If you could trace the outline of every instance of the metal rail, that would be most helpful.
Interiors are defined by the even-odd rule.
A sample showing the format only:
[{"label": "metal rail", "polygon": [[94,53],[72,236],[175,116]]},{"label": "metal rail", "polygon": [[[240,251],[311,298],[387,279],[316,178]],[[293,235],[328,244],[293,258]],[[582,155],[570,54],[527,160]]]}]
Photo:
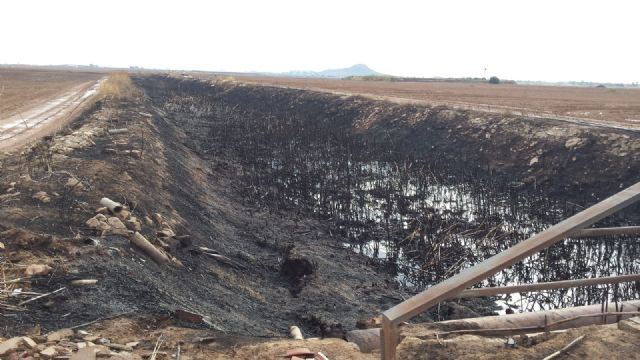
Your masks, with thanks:
[{"label": "metal rail", "polygon": [[604,236],[629,235],[640,235],[640,226],[627,226],[625,227],[603,228],[596,228],[584,229],[576,232],[569,237],[576,238],[599,237]]},{"label": "metal rail", "polygon": [[573,234],[618,211],[640,200],[640,181],[634,185],[557,224],[474,266],[466,269],[454,276],[385,311],[382,315],[381,343],[382,347],[381,355],[383,360],[395,360],[400,324],[427,310],[442,301],[454,298],[469,286],[479,282],[525,258],[534,254]]},{"label": "metal rail", "polygon": [[464,290],[454,298],[468,298],[492,296],[496,295],[529,292],[535,291],[568,288],[605,284],[613,284],[625,282],[640,281],[640,274],[628,275],[580,279],[538,283],[499,287],[494,287],[471,289]]}]

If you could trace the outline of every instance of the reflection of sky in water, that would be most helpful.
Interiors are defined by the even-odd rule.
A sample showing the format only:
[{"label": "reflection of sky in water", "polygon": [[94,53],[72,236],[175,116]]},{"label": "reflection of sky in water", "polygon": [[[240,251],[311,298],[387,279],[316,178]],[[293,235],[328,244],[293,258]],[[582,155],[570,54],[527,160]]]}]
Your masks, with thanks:
[{"label": "reflection of sky in water", "polygon": [[[407,258],[402,247],[396,244],[399,239],[394,236],[390,243],[385,237],[372,235],[370,240],[361,241],[363,233],[381,231],[387,221],[394,223],[402,229],[408,231],[413,220],[412,215],[429,208],[440,216],[462,220],[473,227],[482,227],[482,222],[488,218],[500,219],[494,224],[499,232],[512,235],[497,247],[493,240],[457,234],[456,239],[469,251],[477,255],[477,261],[461,261],[450,271],[449,276],[521,241],[574,213],[579,209],[564,210],[559,203],[544,202],[544,211],[532,212],[528,210],[537,206],[536,200],[515,192],[508,192],[486,196],[474,196],[472,187],[458,184],[447,184],[419,183],[412,176],[400,181],[389,166],[375,162],[360,166],[365,174],[375,173],[382,177],[372,179],[368,176],[351,189],[351,199],[347,202],[342,198],[329,200],[329,207],[340,210],[332,215],[343,222],[341,226],[353,242],[344,243],[345,246],[373,258],[394,261],[398,268],[397,280],[403,285],[418,291],[424,288],[416,278],[422,270],[420,264]],[[628,273],[640,267],[639,259],[618,248],[609,252],[615,263],[602,264],[602,256],[614,247],[619,247],[620,243],[630,244],[630,239],[580,240],[565,239],[561,243],[571,256],[553,259],[567,268],[567,277],[558,278],[544,252],[525,259],[520,267],[507,269],[484,281],[480,286],[499,286]],[[505,310],[508,304],[528,311],[559,306],[566,306],[601,299],[594,294],[605,290],[606,285],[586,289],[555,290],[528,294],[517,294],[505,295],[498,302]],[[388,204],[400,198],[406,199],[408,214],[400,214],[397,204]],[[622,284],[619,288],[621,295],[638,293],[632,286]],[[312,195],[318,212],[324,210],[319,192]],[[388,193],[390,189],[394,189],[391,198]],[[488,254],[486,248],[493,248]],[[575,275],[571,268],[576,268]]]},{"label": "reflection of sky in water", "polygon": [[[522,184],[507,178],[478,180],[472,168],[480,164],[449,164],[427,148],[412,143],[401,146],[391,140],[404,140],[385,135],[383,139],[361,137],[348,131],[340,121],[346,120],[342,114],[336,113],[336,119],[314,117],[310,114],[284,114],[280,117],[261,113],[243,113],[234,107],[216,106],[213,100],[196,96],[186,97],[181,95],[163,105],[167,111],[202,120],[209,132],[193,131],[192,136],[207,136],[205,153],[234,154],[243,165],[242,180],[248,184],[247,196],[277,209],[311,209],[320,217],[332,224],[332,230],[352,249],[387,264],[391,262],[397,267],[397,281],[411,290],[420,291],[519,242],[580,210],[579,206],[549,199],[540,193],[520,191]],[[609,238],[592,240],[567,239],[484,281],[480,286],[497,286],[625,274],[640,273],[640,249],[635,238]],[[604,286],[563,291],[557,290],[526,295],[513,294],[508,302],[524,309],[543,308],[594,303],[602,299]],[[617,289],[621,298],[639,298],[638,285],[622,283]],[[636,225],[617,218],[601,225]],[[355,159],[381,159],[394,161],[359,161]]]}]

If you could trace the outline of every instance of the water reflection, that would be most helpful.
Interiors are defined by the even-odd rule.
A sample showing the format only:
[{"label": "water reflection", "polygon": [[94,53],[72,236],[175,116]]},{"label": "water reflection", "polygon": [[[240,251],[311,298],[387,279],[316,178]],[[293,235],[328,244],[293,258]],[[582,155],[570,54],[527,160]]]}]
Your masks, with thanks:
[{"label": "water reflection", "polygon": [[[492,177],[479,171],[479,166],[452,162],[427,146],[420,146],[384,131],[359,132],[353,129],[353,120],[344,114],[331,114],[329,110],[307,113],[268,113],[226,105],[211,95],[196,93],[186,96],[182,93],[170,94],[162,105],[167,113],[185,124],[185,132],[198,141],[198,150],[205,156],[230,156],[243,165],[239,175],[247,199],[263,204],[274,210],[309,211],[332,224],[331,232],[347,246],[395,272],[400,283],[410,291],[418,292],[502,251],[581,210],[580,206],[570,202],[551,199],[505,176]],[[640,269],[638,238],[614,238],[567,239],[488,279],[477,286],[497,286],[638,273]],[[626,283],[509,296],[504,301],[522,310],[526,310],[598,303],[604,300],[639,298],[639,283]],[[625,217],[617,216],[599,225],[629,225]]]}]

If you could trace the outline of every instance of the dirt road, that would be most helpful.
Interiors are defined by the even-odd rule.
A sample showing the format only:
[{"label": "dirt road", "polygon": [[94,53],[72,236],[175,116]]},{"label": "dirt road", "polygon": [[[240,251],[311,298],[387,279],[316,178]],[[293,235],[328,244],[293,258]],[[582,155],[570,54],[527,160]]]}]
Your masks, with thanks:
[{"label": "dirt road", "polygon": [[86,82],[72,88],[58,96],[41,102],[5,118],[0,118],[0,151],[7,151],[23,144],[29,140],[40,137],[52,132],[66,124],[69,119],[96,93],[102,80]]}]

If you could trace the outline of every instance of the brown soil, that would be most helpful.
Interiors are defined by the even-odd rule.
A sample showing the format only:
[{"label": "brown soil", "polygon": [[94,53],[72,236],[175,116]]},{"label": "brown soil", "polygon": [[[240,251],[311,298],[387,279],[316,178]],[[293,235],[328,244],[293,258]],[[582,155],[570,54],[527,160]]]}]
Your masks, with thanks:
[{"label": "brown soil", "polygon": [[74,87],[82,84],[95,81],[104,76],[104,74],[90,72],[49,70],[39,69],[21,69],[6,67],[0,67],[0,120],[6,118],[19,112],[56,97]]},{"label": "brown soil", "polygon": [[272,77],[238,76],[234,78],[241,82],[277,86],[371,96],[378,99],[397,100],[416,100],[420,103],[434,105],[465,105],[482,110],[502,110],[507,112],[525,109],[525,113],[544,114],[551,116],[557,115],[598,120],[636,127],[640,127],[640,89],[622,89],[592,88],[557,86],[533,86],[529,85],[433,82],[396,82]]},{"label": "brown soil", "polygon": [[[108,339],[113,343],[122,344],[137,342],[132,353],[144,357],[149,356],[160,339],[159,359],[169,359],[176,355],[180,349],[181,358],[186,360],[280,358],[289,350],[303,347],[315,352],[321,352],[331,360],[374,360],[380,358],[379,349],[369,353],[362,353],[352,344],[340,339],[323,339],[313,338],[302,340],[278,339],[269,339],[241,336],[225,336],[201,329],[194,329],[177,326],[171,319],[146,317],[124,318],[102,321],[84,328],[90,335]],[[524,346],[520,343],[516,348],[505,347],[506,338],[496,338],[465,335],[441,339],[422,339],[418,337],[405,337],[398,348],[398,359],[439,359],[443,360],[464,359],[491,359],[495,360],[524,359],[539,360],[561,349],[576,338],[585,335],[584,339],[562,358],[599,359],[607,358],[626,359],[640,359],[640,345],[638,341],[638,334],[617,329],[615,325],[609,326],[597,326],[593,325],[550,336],[549,340],[542,340],[533,346]]]}]

